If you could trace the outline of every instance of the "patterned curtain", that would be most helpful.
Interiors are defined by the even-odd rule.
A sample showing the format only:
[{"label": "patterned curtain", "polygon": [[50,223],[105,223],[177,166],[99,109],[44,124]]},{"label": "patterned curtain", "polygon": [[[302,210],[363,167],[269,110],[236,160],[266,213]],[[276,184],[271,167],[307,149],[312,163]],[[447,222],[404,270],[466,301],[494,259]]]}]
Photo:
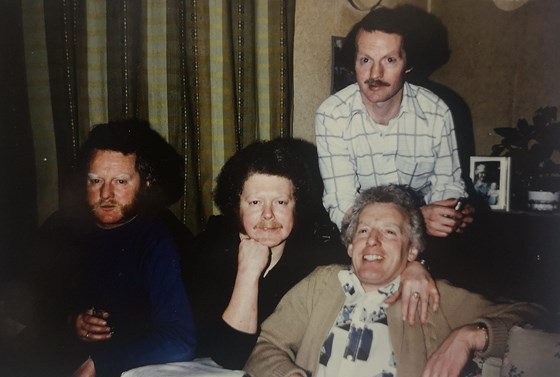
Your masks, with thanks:
[{"label": "patterned curtain", "polygon": [[183,199],[171,209],[194,233],[198,232],[208,216],[214,212],[211,195],[215,178],[224,162],[237,150],[255,140],[289,135],[291,120],[291,71],[293,27],[295,0],[22,0],[22,21],[28,100],[36,170],[38,214],[39,223],[60,205],[65,205],[72,193],[67,192],[69,173],[75,165],[77,152],[92,125],[117,118],[136,117],[146,119],[184,156],[186,180]]}]

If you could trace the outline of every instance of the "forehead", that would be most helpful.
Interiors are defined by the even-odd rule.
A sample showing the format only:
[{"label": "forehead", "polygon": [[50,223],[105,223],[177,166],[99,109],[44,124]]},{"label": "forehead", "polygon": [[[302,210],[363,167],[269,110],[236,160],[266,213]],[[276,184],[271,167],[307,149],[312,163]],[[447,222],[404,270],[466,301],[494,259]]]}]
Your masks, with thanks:
[{"label": "forehead", "polygon": [[403,51],[403,39],[401,35],[393,33],[387,33],[380,31],[376,31],[376,30],[369,32],[363,29],[358,32],[356,39],[356,44],[358,48],[358,51],[364,50],[368,50],[373,48],[377,49],[381,49],[387,51]]},{"label": "forehead", "polygon": [[90,171],[95,170],[107,170],[116,171],[120,170],[124,172],[132,173],[136,171],[135,162],[136,164],[136,154],[128,154],[126,155],[120,152],[108,150],[101,150],[95,149],[92,154],[90,160],[90,166],[89,164]]},{"label": "forehead", "polygon": [[360,213],[358,219],[360,223],[364,223],[366,224],[374,222],[392,223],[404,227],[408,223],[408,218],[401,207],[391,203],[372,203],[364,207]]},{"label": "forehead", "polygon": [[256,173],[249,176],[245,181],[243,187],[242,195],[249,195],[258,193],[263,194],[280,195],[293,196],[294,187],[292,181],[286,177]]}]

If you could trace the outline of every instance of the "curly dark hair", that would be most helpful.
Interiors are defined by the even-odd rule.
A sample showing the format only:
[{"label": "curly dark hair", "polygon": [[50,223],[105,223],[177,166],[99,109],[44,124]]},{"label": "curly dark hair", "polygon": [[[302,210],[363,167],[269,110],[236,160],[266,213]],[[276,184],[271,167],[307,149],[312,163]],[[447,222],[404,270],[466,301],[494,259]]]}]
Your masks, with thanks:
[{"label": "curly dark hair", "polygon": [[[157,132],[151,128],[148,121],[137,119],[123,119],[95,125],[81,148],[78,163],[78,170],[81,177],[87,174],[92,155],[95,150],[107,150],[119,152],[125,155],[136,154],[135,166],[141,178],[142,183],[139,204],[144,208],[155,208],[169,205],[177,201],[182,195],[184,164],[182,158],[170,144]],[[150,183],[148,189],[146,182]]]},{"label": "curly dark hair", "polygon": [[272,175],[286,178],[290,180],[294,187],[294,195],[296,202],[296,222],[301,223],[306,214],[305,203],[311,202],[313,187],[307,174],[307,165],[301,152],[295,145],[295,139],[285,138],[279,138],[269,141],[257,141],[240,150],[227,161],[221,170],[217,178],[217,183],[214,193],[214,201],[222,214],[231,220],[238,221],[239,217],[240,197],[246,180],[254,174]]},{"label": "curly dark hair", "polygon": [[342,241],[346,246],[351,243],[355,234],[360,214],[364,208],[370,204],[377,203],[390,203],[400,207],[409,218],[409,227],[408,227],[411,244],[418,249],[418,252],[422,252],[425,247],[425,226],[424,219],[420,210],[420,204],[417,194],[407,186],[391,184],[389,185],[379,186],[370,188],[360,193],[352,207],[350,216],[344,220],[341,226],[341,233]]}]

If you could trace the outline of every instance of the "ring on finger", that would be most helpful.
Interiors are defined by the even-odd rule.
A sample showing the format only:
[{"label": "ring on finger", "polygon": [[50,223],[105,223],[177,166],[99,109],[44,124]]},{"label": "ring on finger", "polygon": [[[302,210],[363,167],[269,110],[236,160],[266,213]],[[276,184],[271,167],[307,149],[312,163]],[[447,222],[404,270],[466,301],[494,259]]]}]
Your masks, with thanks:
[{"label": "ring on finger", "polygon": [[90,333],[86,331],[85,335],[84,336],[85,338],[89,338]]},{"label": "ring on finger", "polygon": [[412,295],[414,299],[419,299],[420,295],[421,294],[417,291],[414,291]]}]

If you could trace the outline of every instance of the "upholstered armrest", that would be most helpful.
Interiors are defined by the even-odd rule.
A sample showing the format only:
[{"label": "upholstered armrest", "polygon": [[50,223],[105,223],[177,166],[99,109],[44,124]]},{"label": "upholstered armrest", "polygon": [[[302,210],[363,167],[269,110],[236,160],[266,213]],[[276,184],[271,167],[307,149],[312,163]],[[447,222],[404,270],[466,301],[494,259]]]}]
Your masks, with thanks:
[{"label": "upholstered armrest", "polygon": [[560,376],[560,333],[552,333],[515,326],[510,330],[509,337],[500,376],[502,377],[517,376],[529,377],[552,376]]}]

